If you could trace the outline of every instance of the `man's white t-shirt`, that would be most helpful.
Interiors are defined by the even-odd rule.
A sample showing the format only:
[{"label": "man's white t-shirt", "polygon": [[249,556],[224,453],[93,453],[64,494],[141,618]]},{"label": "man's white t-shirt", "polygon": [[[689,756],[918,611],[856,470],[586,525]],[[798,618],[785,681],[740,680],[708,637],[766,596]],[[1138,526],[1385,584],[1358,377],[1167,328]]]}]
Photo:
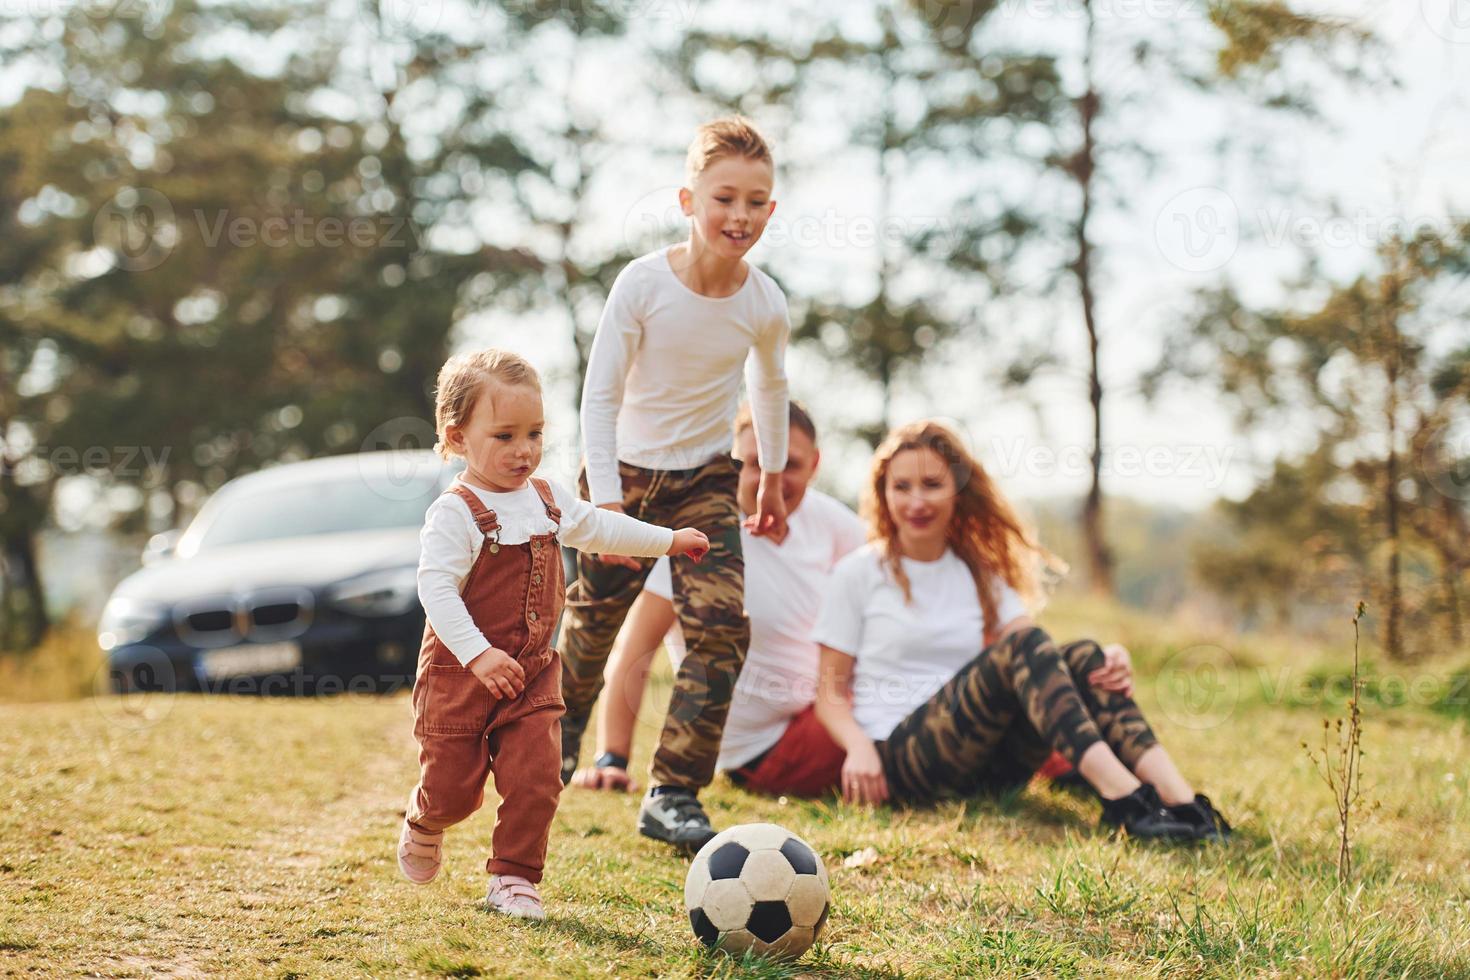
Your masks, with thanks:
[{"label": "man's white t-shirt", "polygon": [[[884,563],[877,543],[869,543],[840,562],[829,578],[812,641],[854,657],[853,700],[855,721],[875,741],[886,739],[899,722],[934,695],[948,680],[983,651],[985,624],[973,576],[958,555],[948,548],[940,559],[928,562],[900,559],[910,582],[912,600],[909,604]],[[1005,582],[996,583],[997,628],[1028,612],[1019,595]]]},{"label": "man's white t-shirt", "polygon": [[[751,643],[733,695],[717,765],[722,769],[738,768],[766,751],[778,741],[793,717],[815,701],[819,651],[811,636],[829,574],[842,558],[863,544],[866,527],[846,505],[821,492],[809,488],[796,511],[788,516],[788,535],[781,545],[743,530],[742,543],[745,559],[745,603],[751,626]],[[659,560],[645,583],[644,590],[667,599],[672,595],[667,558]],[[676,622],[664,642],[676,666],[684,655],[682,635]]]},{"label": "man's white t-shirt", "polygon": [[764,470],[776,473],[786,467],[789,406],[785,356],[790,329],[787,300],[773,278],[751,264],[743,285],[729,297],[708,297],[692,291],[675,275],[666,247],[632,261],[616,277],[595,334],[584,379],[581,419],[591,502],[598,505],[623,501],[618,460],[650,469],[681,470],[702,466],[729,449],[743,371],[751,406],[760,462]]}]

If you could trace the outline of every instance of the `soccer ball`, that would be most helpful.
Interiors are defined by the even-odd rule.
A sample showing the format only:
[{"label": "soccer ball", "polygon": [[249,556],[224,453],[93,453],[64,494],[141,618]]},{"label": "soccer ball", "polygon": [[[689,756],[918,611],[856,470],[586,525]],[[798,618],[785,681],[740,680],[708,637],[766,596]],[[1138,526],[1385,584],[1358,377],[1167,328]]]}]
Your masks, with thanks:
[{"label": "soccer ball", "polygon": [[685,883],[685,903],[695,935],[706,945],[737,953],[749,950],[759,954],[797,958],[813,945],[827,919],[829,908],[829,878],[819,856],[806,842],[783,827],[767,823],[734,826],[713,837],[693,858]]}]

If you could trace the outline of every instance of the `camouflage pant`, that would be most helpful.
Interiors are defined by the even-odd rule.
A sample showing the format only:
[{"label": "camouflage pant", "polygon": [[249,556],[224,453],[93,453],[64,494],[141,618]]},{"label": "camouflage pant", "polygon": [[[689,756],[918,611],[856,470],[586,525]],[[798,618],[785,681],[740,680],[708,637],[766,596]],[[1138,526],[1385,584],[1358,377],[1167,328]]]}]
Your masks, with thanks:
[{"label": "camouflage pant", "polygon": [[[650,784],[702,788],[712,780],[732,695],[749,644],[749,625],[744,608],[744,564],[736,490],[739,476],[729,455],[690,470],[652,470],[619,463],[625,512],[644,521],[671,527],[695,527],[707,533],[712,548],[699,564],[681,555],[670,559],[674,609],[688,650],[678,669],[667,714],[651,766]],[[560,645],[563,662],[563,695],[568,711],[563,725],[581,731],[603,686],[603,671],[617,635],[655,560],[640,558],[637,571],[578,554],[575,583],[569,588]],[[582,495],[590,499],[584,469],[579,482]]]},{"label": "camouflage pant", "polygon": [[930,700],[910,713],[877,748],[894,797],[914,802],[1013,788],[1024,784],[1055,749],[1074,764],[1094,744],[1103,740],[1129,769],[1157,740],[1132,698],[1092,688],[1086,676],[1103,665],[1103,650],[1091,640],[1056,646],[1042,630],[1033,628],[1012,634],[990,646],[945,684]]}]

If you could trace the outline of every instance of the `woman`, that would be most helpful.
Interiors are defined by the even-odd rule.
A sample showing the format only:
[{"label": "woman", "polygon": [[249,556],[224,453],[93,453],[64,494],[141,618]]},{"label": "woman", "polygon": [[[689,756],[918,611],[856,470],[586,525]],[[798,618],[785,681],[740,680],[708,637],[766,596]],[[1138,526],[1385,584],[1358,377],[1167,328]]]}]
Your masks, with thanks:
[{"label": "woman", "polygon": [[1180,840],[1223,839],[1231,830],[1206,797],[1196,794],[1157,740],[1130,695],[1132,682],[1124,651],[1108,654],[1089,640],[1058,646],[1028,616],[1022,597],[1035,597],[1035,568],[1046,555],[1024,531],[1012,508],[955,434],[942,424],[926,420],[896,429],[876,452],[864,504],[870,542],[836,565],[813,636],[822,651],[816,717],[846,758],[831,776],[848,802],[922,802],[1024,785],[1054,750],[1064,756],[1103,800],[1101,825],[1144,837]]}]

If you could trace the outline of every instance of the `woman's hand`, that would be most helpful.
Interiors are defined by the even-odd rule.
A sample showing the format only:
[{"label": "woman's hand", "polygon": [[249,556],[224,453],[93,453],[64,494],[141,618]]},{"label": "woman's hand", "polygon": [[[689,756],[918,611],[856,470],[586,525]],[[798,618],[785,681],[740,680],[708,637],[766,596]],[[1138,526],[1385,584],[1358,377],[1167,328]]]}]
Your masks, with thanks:
[{"label": "woman's hand", "polygon": [[849,748],[841,772],[841,788],[844,800],[850,803],[867,803],[878,804],[887,800],[889,793],[881,762],[872,741],[868,740]]},{"label": "woman's hand", "polygon": [[1104,665],[1088,674],[1087,679],[1090,685],[1100,690],[1118,693],[1131,698],[1134,691],[1134,680],[1130,655],[1127,649],[1120,644],[1110,644],[1103,647]]},{"label": "woman's hand", "polygon": [[495,699],[509,699],[520,695],[525,688],[525,672],[521,665],[505,652],[491,646],[471,660],[468,668],[481,682]]},{"label": "woman's hand", "polygon": [[689,558],[698,563],[710,549],[708,538],[703,532],[693,528],[682,528],[674,531],[673,543],[666,554],[670,555],[687,554]]}]

